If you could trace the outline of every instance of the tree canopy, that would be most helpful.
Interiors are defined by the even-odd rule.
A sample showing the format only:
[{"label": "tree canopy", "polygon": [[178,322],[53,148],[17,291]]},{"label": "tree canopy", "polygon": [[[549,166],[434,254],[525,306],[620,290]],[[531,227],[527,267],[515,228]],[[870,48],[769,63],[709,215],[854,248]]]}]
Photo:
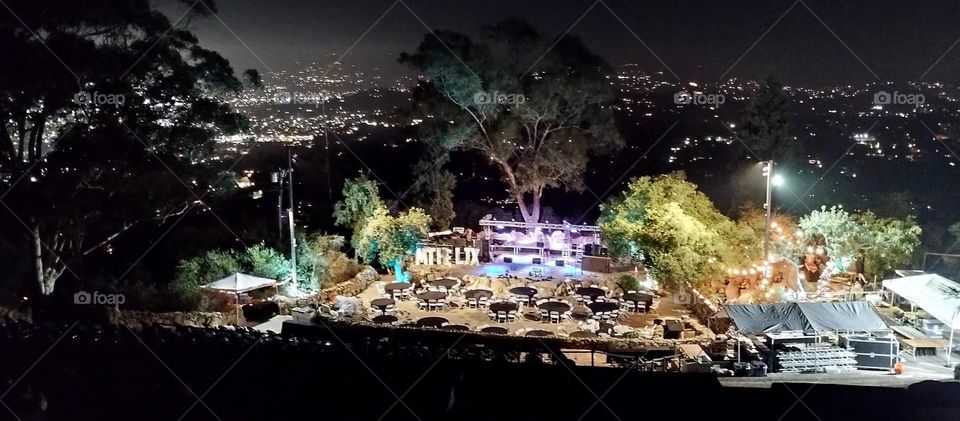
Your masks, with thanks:
[{"label": "tree canopy", "polygon": [[508,20],[482,28],[480,39],[475,41],[460,33],[441,31],[426,36],[414,53],[403,53],[401,60],[426,75],[428,82],[421,84],[414,94],[415,106],[422,114],[422,141],[447,148],[478,151],[499,170],[511,196],[516,200],[525,221],[536,222],[540,221],[541,199],[545,190],[557,187],[577,191],[583,189],[583,175],[590,155],[606,153],[622,144],[610,106],[615,97],[607,78],[609,69],[602,59],[585,47],[579,39],[566,35],[556,38],[542,35],[527,22]]},{"label": "tree canopy", "polygon": [[377,260],[385,267],[393,267],[398,281],[402,282],[410,280],[404,275],[403,268],[406,259],[414,253],[421,238],[426,236],[432,219],[419,208],[412,208],[401,213],[397,216],[392,216],[386,208],[377,208],[374,213],[363,225],[359,232],[355,233],[351,241],[358,254],[364,261],[369,263]]},{"label": "tree canopy", "polygon": [[343,188],[342,197],[334,206],[334,213],[335,223],[340,226],[352,228],[356,231],[358,227],[374,214],[377,209],[387,207],[379,196],[379,188],[376,183],[365,176],[355,178],[346,180]]},{"label": "tree canopy", "polygon": [[613,255],[622,257],[627,256],[641,259],[648,270],[661,282],[667,285],[678,286],[688,282],[698,286],[720,273],[721,259],[731,254],[728,244],[735,237],[736,225],[717,211],[712,202],[679,172],[656,177],[642,177],[631,180],[626,192],[602,205],[599,223],[605,240]]},{"label": "tree canopy", "polygon": [[[201,47],[193,33],[174,25],[146,0],[68,2],[52,7],[43,2],[15,0],[6,3],[11,12],[0,15],[0,50],[17,59],[0,61],[0,120],[5,124],[0,133],[0,189],[8,214],[0,220],[0,230],[21,242],[20,260],[33,263],[34,291],[51,295],[58,279],[84,256],[104,250],[117,237],[135,225],[149,221],[161,222],[203,206],[199,196],[214,187],[217,170],[206,166],[216,135],[242,132],[247,122],[216,96],[241,90],[244,85],[224,58]],[[191,8],[191,15],[205,17],[217,10],[213,1],[205,0]],[[244,75],[252,83],[260,78],[254,70]]]},{"label": "tree canopy", "polygon": [[344,226],[352,226],[353,230],[351,244],[356,251],[358,257],[367,263],[378,262],[385,267],[393,268],[399,281],[407,280],[403,271],[406,258],[414,253],[421,238],[427,236],[432,218],[421,209],[413,207],[396,216],[392,215],[379,196],[379,190],[376,183],[364,177],[347,180],[344,186],[342,199],[335,204],[334,215],[338,224]]},{"label": "tree canopy", "polygon": [[754,155],[761,160],[775,160],[779,162],[786,161],[795,155],[800,149],[792,133],[793,120],[790,105],[791,100],[781,83],[768,76],[760,85],[757,91],[747,104],[743,112],[738,135]]},{"label": "tree canopy", "polygon": [[852,259],[862,252],[865,263],[864,273],[870,277],[883,277],[889,275],[894,269],[903,268],[911,262],[914,250],[920,245],[921,228],[917,225],[913,217],[902,218],[880,218],[870,212],[851,214],[839,207],[825,208],[814,211],[800,219],[799,226],[808,237],[822,235],[825,240],[829,255],[839,259]]}]

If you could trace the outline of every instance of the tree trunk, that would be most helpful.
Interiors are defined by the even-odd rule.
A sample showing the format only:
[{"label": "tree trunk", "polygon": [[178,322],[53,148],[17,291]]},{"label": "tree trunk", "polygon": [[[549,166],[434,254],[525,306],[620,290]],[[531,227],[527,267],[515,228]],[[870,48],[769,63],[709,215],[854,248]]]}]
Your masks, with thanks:
[{"label": "tree trunk", "polygon": [[40,233],[38,225],[34,227],[31,233],[32,239],[32,247],[35,269],[35,275],[39,291],[43,296],[48,296],[53,293],[56,281],[60,274],[62,274],[63,270],[52,270],[52,268],[45,268],[43,261],[43,244],[40,238]]},{"label": "tree trunk", "polygon": [[44,271],[42,256],[42,244],[40,239],[39,228],[35,226],[31,232],[32,240],[35,274],[36,279],[39,290],[42,295],[49,295],[45,288]]},{"label": "tree trunk", "polygon": [[524,194],[516,194],[515,196],[523,218],[525,223],[535,223],[539,222],[540,218],[541,209],[540,194],[534,193],[531,201],[528,203]]}]

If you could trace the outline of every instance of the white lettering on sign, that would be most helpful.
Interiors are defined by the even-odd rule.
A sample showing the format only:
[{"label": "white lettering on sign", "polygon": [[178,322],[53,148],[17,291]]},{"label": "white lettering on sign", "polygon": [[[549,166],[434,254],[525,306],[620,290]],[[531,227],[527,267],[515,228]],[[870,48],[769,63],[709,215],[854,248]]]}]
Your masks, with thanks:
[{"label": "white lettering on sign", "polygon": [[456,248],[422,247],[416,250],[415,257],[415,263],[418,265],[466,265],[479,266],[479,249],[474,247]]}]

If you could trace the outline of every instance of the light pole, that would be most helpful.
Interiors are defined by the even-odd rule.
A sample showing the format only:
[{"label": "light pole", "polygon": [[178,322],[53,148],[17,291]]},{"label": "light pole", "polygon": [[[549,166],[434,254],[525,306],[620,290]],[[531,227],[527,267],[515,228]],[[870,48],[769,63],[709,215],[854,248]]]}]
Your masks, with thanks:
[{"label": "light pole", "polygon": [[288,149],[288,166],[286,169],[280,168],[277,172],[272,174],[271,180],[278,183],[278,226],[279,236],[282,241],[282,221],[283,215],[282,208],[283,188],[285,182],[287,185],[289,204],[287,211],[287,216],[289,228],[290,248],[290,258],[292,267],[291,276],[291,280],[295,288],[297,280],[296,246],[294,212],[292,155]]},{"label": "light pole", "polygon": [[782,177],[774,174],[774,160],[762,161],[763,167],[763,174],[765,178],[765,189],[766,193],[765,208],[765,227],[764,236],[763,257],[765,266],[769,263],[769,247],[771,232],[772,206],[772,187],[781,185],[783,181]]},{"label": "light pole", "polygon": [[291,265],[292,266],[291,275],[292,286],[296,289],[297,285],[296,243],[295,232],[294,209],[293,184],[293,180],[292,176],[293,172],[291,151],[288,148],[288,167],[287,171],[288,179],[288,188],[289,206],[288,210],[289,230],[290,243]]},{"label": "light pole", "polygon": [[772,188],[773,170],[774,162],[770,160],[764,162],[763,173],[765,177],[765,189],[766,193],[765,208],[765,229],[764,234],[763,257],[764,265],[769,264],[769,245],[771,230],[772,198]]}]

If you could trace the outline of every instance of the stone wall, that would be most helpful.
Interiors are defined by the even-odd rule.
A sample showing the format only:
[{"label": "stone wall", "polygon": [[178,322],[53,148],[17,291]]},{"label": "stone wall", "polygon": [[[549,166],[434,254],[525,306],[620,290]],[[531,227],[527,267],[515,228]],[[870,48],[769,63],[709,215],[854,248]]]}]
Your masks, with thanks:
[{"label": "stone wall", "polygon": [[114,323],[126,325],[132,327],[139,327],[143,325],[160,324],[173,324],[193,326],[216,326],[233,323],[235,315],[232,313],[224,313],[216,312],[212,313],[204,312],[171,312],[161,313],[145,311],[122,311],[115,313],[113,319]]},{"label": "stone wall", "polygon": [[317,293],[311,296],[285,302],[286,308],[299,307],[303,307],[325,303],[332,303],[337,296],[355,296],[365,290],[380,278],[379,274],[370,266],[365,266],[356,276],[349,280],[338,284],[332,287],[324,288]]}]

